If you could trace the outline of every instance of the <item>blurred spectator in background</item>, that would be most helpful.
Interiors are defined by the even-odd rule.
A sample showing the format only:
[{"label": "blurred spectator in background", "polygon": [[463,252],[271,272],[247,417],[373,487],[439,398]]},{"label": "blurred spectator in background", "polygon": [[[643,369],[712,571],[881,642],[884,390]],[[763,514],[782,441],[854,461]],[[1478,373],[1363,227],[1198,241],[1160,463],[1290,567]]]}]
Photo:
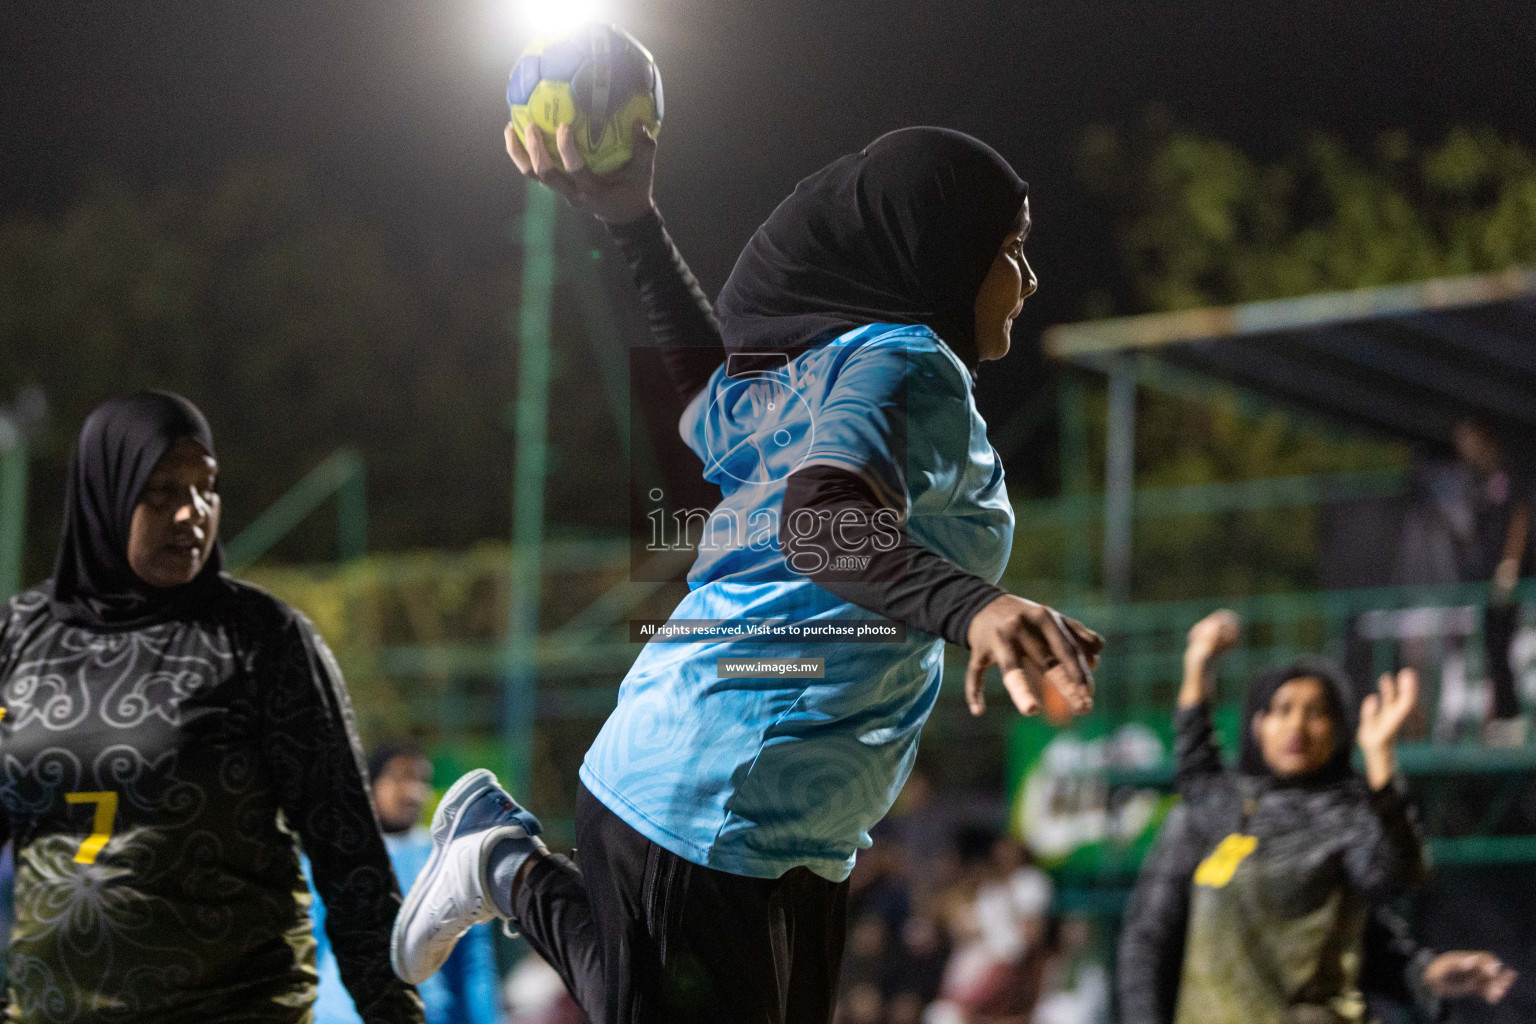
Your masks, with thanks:
[{"label": "blurred spectator in background", "polygon": [[908,869],[910,851],[900,843],[895,832],[884,821],[871,830],[872,846],[861,855],[849,877],[849,918],[856,921],[865,916],[873,916],[881,922],[887,938],[893,938],[899,934],[911,911],[912,902],[910,893],[912,882]]},{"label": "blurred spectator in background", "polygon": [[[408,892],[433,850],[429,832],[420,822],[431,795],[432,765],[418,745],[406,740],[383,742],[370,753],[367,764],[375,811],[384,835],[385,844],[402,892]],[[501,1024],[499,982],[490,925],[476,927],[461,940],[441,970],[418,986],[427,1024]],[[324,932],[325,907],[315,894],[312,906],[320,982],[315,1011],[315,1024],[362,1024],[351,999],[342,984],[335,956]]]},{"label": "blurred spectator in background", "polygon": [[[1394,742],[1416,699],[1417,679],[1411,669],[1383,679],[1355,714],[1353,688],[1337,667],[1321,659],[1305,659],[1255,678],[1245,697],[1242,744],[1237,771],[1223,768],[1211,725],[1216,660],[1238,643],[1238,616],[1222,610],[1204,618],[1190,630],[1176,719],[1177,787],[1183,802],[1145,865],[1127,912],[1120,957],[1121,1013],[1128,1024],[1279,1024],[1302,1021],[1337,1024],[1363,1017],[1359,973],[1366,923],[1372,910],[1421,880],[1424,868],[1423,844],[1395,769]],[[1351,747],[1357,743],[1365,759],[1364,778],[1351,767]]]},{"label": "blurred spectator in background", "polygon": [[945,967],[951,953],[949,936],[935,914],[925,910],[909,916],[902,931],[895,959],[896,969],[888,989],[887,1024],[919,1024],[926,1009],[939,994]]},{"label": "blurred spectator in background", "polygon": [[547,961],[530,951],[521,957],[506,978],[504,989],[509,1010],[509,1024],[588,1024],[588,1020],[571,996],[559,974]]},{"label": "blurred spectator in background", "polygon": [[855,918],[849,932],[840,979],[837,1018],[839,1024],[885,1024],[885,981],[892,962],[885,922],[877,915],[867,914]]},{"label": "blurred spectator in background", "polygon": [[1043,960],[1044,972],[1040,985],[1041,995],[1032,1019],[1033,1024],[1104,1024],[1109,1020],[1110,988],[1109,973],[1102,959],[1091,946],[1091,925],[1086,917],[1072,916],[1053,920],[1045,938],[1048,956]]},{"label": "blurred spectator in background", "polygon": [[[915,827],[916,816],[889,823],[874,831],[875,845],[861,858],[850,881],[850,929],[839,991],[836,1024],[1031,1024],[1048,977],[1077,986],[1078,972],[1061,969],[1061,929],[1051,925],[1052,883],[1022,843],[989,827],[962,823],[928,831]],[[1056,1016],[1052,1020],[1100,1024],[1104,1001],[1099,1016]],[[923,873],[910,870],[918,860],[909,841],[923,852]],[[922,818],[935,813],[932,806],[924,802]]]},{"label": "blurred spectator in background", "polygon": [[959,797],[955,792],[946,792],[940,799],[939,788],[929,770],[920,759],[904,786],[889,816],[880,823],[881,834],[901,856],[901,877],[915,904],[936,904],[939,896],[952,881],[959,867],[956,837],[968,820],[992,817],[996,810]]},{"label": "blurred spectator in background", "polygon": [[1524,743],[1528,725],[1522,717],[1509,650],[1520,622],[1520,606],[1514,599],[1514,587],[1529,568],[1531,513],[1531,486],[1527,476],[1510,462],[1494,429],[1478,419],[1463,419],[1454,427],[1454,442],[1460,460],[1470,471],[1474,482],[1469,494],[1470,532],[1461,546],[1463,580],[1492,583],[1484,620],[1486,667],[1493,692],[1485,740],[1496,747]]},{"label": "blurred spectator in background", "polygon": [[[1398,539],[1392,581],[1400,587],[1439,588],[1454,586],[1462,580],[1462,550],[1464,539],[1472,535],[1472,510],[1467,498],[1472,486],[1470,470],[1459,462],[1416,458],[1409,477],[1408,498]],[[1405,726],[1405,736],[1422,737],[1428,712],[1434,710],[1433,737],[1437,742],[1453,742],[1466,721],[1483,722],[1486,712],[1474,706],[1467,665],[1467,639],[1476,630],[1477,608],[1434,604],[1391,613],[1392,633],[1402,641],[1402,665],[1417,670],[1423,678],[1438,680],[1437,707],[1416,712]],[[1367,649],[1362,660],[1350,662],[1358,673],[1369,663],[1373,653]]]},{"label": "blurred spectator in background", "polygon": [[962,871],[946,898],[945,918],[954,948],[942,978],[939,1001],[926,1013],[929,1024],[996,1024],[1032,1021],[1042,994],[1046,974],[1059,952],[1059,929],[1049,923],[1053,889],[1050,879],[1034,865],[1026,848],[1014,838],[965,829],[959,835]]},{"label": "blurred spectator in background", "polygon": [[1019,961],[1044,938],[1053,898],[1053,885],[1048,875],[1034,865],[1032,855],[1023,844],[1011,836],[1003,836],[994,842],[991,852],[991,874],[980,883],[975,902],[977,920],[995,956],[1006,961]]},{"label": "blurred spectator in background", "polygon": [[[922,891],[909,867],[921,857],[928,859],[928,875],[940,870],[949,859],[937,853],[931,838],[912,828],[900,828],[888,820],[871,831],[874,844],[859,860],[850,879],[850,933],[839,990],[838,1020],[848,1022],[877,1021],[883,1024],[918,1024],[923,1010],[936,994],[949,948],[939,924],[913,905]],[[949,843],[946,830],[937,830],[942,843]],[[917,853],[906,843],[909,838],[917,841]],[[926,778],[919,784],[926,791]]]}]

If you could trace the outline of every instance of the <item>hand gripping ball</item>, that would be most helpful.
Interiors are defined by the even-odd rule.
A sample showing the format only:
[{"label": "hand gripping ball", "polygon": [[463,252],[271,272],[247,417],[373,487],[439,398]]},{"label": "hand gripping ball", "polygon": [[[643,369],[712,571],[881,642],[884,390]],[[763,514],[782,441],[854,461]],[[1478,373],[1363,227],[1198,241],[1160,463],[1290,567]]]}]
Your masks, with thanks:
[{"label": "hand gripping ball", "polygon": [[594,174],[607,174],[625,165],[633,153],[632,125],[638,118],[655,134],[663,118],[663,94],[660,74],[650,53],[632,36],[614,24],[592,24],[562,36],[541,40],[524,51],[510,77],[507,94],[513,124],[521,136],[530,120],[543,131],[553,154],[554,135],[560,124],[571,124],[579,151]]}]

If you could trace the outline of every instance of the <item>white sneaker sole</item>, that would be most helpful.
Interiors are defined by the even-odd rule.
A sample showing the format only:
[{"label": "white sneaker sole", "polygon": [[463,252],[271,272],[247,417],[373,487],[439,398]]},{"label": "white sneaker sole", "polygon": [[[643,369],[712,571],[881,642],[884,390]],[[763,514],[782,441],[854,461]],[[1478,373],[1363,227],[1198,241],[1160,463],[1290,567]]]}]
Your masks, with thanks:
[{"label": "white sneaker sole", "polygon": [[396,976],[412,984],[418,984],[426,978],[413,979],[404,971],[400,958],[405,936],[411,922],[419,911],[426,892],[430,889],[443,854],[465,808],[472,802],[466,795],[470,790],[479,790],[487,778],[493,785],[497,784],[494,774],[486,769],[477,769],[460,778],[443,797],[434,814],[431,826],[433,849],[426,864],[405,899],[398,914],[391,934],[390,951],[391,966]]}]

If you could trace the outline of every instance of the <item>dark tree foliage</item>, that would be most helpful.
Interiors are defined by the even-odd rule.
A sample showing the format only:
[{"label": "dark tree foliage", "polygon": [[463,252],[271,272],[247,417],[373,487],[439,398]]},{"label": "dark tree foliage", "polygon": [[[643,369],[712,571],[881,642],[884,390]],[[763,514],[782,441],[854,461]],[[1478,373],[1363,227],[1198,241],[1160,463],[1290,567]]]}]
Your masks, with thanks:
[{"label": "dark tree foliage", "polygon": [[1483,273],[1536,262],[1536,155],[1490,129],[1457,128],[1433,145],[1418,145],[1403,131],[1384,132],[1369,147],[1353,148],[1337,138],[1318,134],[1304,140],[1284,159],[1265,165],[1225,143],[1172,127],[1165,116],[1153,113],[1135,134],[1098,126],[1081,134],[1076,155],[1081,184],[1114,215],[1121,267],[1135,311],[1158,311],[1274,298],[1446,276]]},{"label": "dark tree foliage", "polygon": [[[463,258],[445,243],[401,253],[306,176],[281,166],[238,169],[211,186],[144,196],[114,184],[98,185],[57,217],[0,223],[0,402],[26,383],[41,385],[51,404],[51,422],[34,455],[27,579],[47,574],[55,538],[64,464],[83,416],[106,396],[149,386],[183,392],[206,410],[220,447],[227,538],[231,536],[341,443],[357,445],[366,455],[373,548],[458,547],[507,534],[512,442],[504,423],[506,404],[515,392],[516,350],[510,329],[517,300],[518,254],[509,244],[503,261]],[[551,403],[555,465],[549,502],[557,520],[580,528],[623,529],[624,469],[607,412],[595,406],[582,335],[563,318],[556,322],[556,393]],[[320,512],[275,553],[285,560],[322,560],[334,557],[334,517]]]}]

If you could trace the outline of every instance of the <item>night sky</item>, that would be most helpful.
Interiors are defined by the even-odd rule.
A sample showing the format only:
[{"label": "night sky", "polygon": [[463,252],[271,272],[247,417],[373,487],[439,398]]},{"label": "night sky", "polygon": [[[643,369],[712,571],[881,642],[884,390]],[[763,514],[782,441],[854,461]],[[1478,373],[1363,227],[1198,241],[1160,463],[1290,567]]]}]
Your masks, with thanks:
[{"label": "night sky", "polygon": [[[743,241],[800,176],[886,130],[913,122],[968,129],[999,148],[1031,182],[1035,227],[1030,254],[1043,286],[1019,322],[1018,341],[1029,341],[1045,324],[1075,318],[1083,290],[1108,284],[1114,272],[1107,221],[1087,206],[1072,184],[1070,150],[1075,132],[1096,121],[1129,125],[1150,102],[1164,105],[1182,122],[1264,157],[1282,154],[1311,128],[1362,140],[1399,126],[1430,142],[1452,124],[1490,124],[1536,146],[1536,5],[1529,0],[1127,4],[1050,0],[1014,2],[610,0],[611,14],[652,48],[663,70],[668,102],[656,192],[680,245],[711,294],[722,284]],[[156,0],[152,3],[9,0],[0,9],[0,216],[59,209],[96,177],[126,178],[145,187],[207,179],[243,159],[279,157],[307,168],[406,254],[429,238],[445,239],[467,263],[509,260],[504,231],[521,197],[502,149],[505,76],[523,40],[494,0]],[[1027,355],[983,382],[983,409],[1005,401],[1034,369]]]}]

